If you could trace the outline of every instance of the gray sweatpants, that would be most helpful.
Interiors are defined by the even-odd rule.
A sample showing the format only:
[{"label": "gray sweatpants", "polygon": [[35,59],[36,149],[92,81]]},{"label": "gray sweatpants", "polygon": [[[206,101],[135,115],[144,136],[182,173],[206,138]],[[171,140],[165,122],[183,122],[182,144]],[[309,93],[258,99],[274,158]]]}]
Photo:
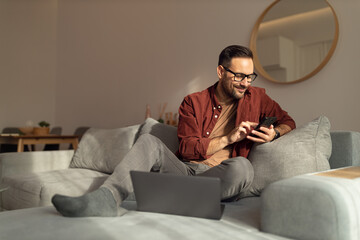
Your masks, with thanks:
[{"label": "gray sweatpants", "polygon": [[249,187],[253,180],[254,174],[253,168],[251,164],[246,158],[240,157],[233,158],[223,161],[220,165],[213,167],[208,166],[204,164],[189,163],[180,161],[166,146],[162,141],[150,134],[145,134],[140,136],[129,152],[117,166],[114,171],[104,183],[102,186],[108,188],[114,196],[119,205],[133,190],[130,174],[130,170],[145,171],[149,171],[154,170],[163,173],[169,173],[183,175],[195,175],[213,177],[218,177],[221,181],[222,200],[236,197],[242,191]]}]

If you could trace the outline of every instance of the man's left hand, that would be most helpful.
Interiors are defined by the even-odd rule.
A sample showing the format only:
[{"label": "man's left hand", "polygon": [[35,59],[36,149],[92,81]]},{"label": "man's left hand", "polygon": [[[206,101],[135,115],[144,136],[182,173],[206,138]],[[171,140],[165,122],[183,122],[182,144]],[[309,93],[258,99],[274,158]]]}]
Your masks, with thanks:
[{"label": "man's left hand", "polygon": [[253,134],[253,136],[248,135],[247,138],[248,139],[252,141],[261,143],[270,142],[273,140],[276,135],[276,133],[273,125],[272,125],[268,128],[264,127],[260,127],[260,129],[262,132],[254,130],[251,131],[251,134]]}]

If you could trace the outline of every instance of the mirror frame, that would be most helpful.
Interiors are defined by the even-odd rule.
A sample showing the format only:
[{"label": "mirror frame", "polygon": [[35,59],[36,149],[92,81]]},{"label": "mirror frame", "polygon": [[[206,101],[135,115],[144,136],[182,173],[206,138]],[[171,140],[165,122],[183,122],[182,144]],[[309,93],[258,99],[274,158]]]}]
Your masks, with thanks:
[{"label": "mirror frame", "polygon": [[253,52],[253,58],[255,67],[259,74],[265,78],[273,82],[281,84],[288,84],[297,83],[305,80],[313,76],[321,70],[325,66],[332,56],[334,52],[338,42],[339,32],[339,25],[337,16],[334,9],[327,0],[324,0],[330,8],[333,14],[335,22],[335,32],[333,41],[330,49],[328,53],[324,59],[313,71],[306,75],[300,78],[290,82],[281,82],[275,79],[268,74],[260,63],[257,52],[256,43],[259,27],[263,20],[265,16],[273,6],[282,0],[275,0],[271,5],[267,7],[263,13],[260,16],[256,22],[251,34],[250,41],[250,48]]}]

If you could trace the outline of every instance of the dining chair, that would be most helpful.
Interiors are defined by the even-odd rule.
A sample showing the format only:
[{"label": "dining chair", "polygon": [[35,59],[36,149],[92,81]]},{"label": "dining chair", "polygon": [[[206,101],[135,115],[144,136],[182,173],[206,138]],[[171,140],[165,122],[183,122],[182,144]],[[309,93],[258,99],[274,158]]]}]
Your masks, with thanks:
[{"label": "dining chair", "polygon": [[[47,151],[58,150],[60,149],[60,144],[46,144],[44,147],[43,151]],[[57,127],[53,127],[50,131],[50,134],[57,135],[61,135],[62,131],[62,127],[58,126],[55,126]]]}]

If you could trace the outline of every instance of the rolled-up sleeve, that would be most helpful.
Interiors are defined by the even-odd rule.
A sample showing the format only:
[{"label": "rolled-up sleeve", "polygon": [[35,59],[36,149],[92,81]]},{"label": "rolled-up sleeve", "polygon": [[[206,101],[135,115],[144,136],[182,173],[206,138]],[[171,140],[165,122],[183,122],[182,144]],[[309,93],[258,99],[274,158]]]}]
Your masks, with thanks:
[{"label": "rolled-up sleeve", "polygon": [[195,159],[199,160],[208,158],[206,154],[211,139],[203,135],[203,129],[201,116],[195,116],[202,114],[196,113],[197,110],[201,111],[199,108],[198,110],[196,105],[195,107],[192,100],[190,97],[185,97],[179,109],[179,123],[178,127],[179,149],[178,154],[181,159],[186,160],[191,160]]}]

